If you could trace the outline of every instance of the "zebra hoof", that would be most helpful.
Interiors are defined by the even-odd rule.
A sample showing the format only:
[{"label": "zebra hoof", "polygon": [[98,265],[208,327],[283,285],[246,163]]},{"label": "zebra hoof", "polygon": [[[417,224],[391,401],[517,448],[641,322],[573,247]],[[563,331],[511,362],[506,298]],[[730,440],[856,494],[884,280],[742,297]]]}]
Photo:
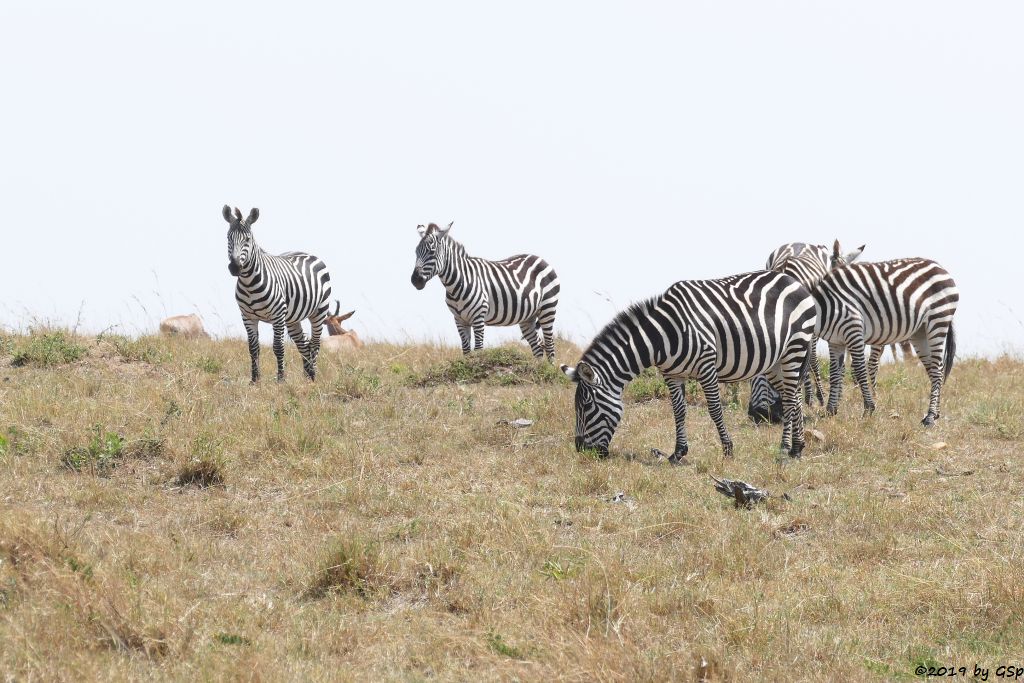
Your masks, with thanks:
[{"label": "zebra hoof", "polygon": [[686,457],[688,449],[676,450],[668,459],[668,462],[672,465],[690,465],[691,463]]},{"label": "zebra hoof", "polygon": [[792,459],[797,459],[801,458],[805,443],[794,443],[788,454]]},{"label": "zebra hoof", "polygon": [[922,425],[925,427],[930,427],[934,426],[935,422],[935,418],[930,414],[925,416],[922,421]]},{"label": "zebra hoof", "polygon": [[836,415],[838,411],[837,406],[830,405],[826,407],[826,416],[832,417]]},{"label": "zebra hoof", "polygon": [[733,455],[733,446],[732,442],[723,443],[723,457],[732,459]]}]

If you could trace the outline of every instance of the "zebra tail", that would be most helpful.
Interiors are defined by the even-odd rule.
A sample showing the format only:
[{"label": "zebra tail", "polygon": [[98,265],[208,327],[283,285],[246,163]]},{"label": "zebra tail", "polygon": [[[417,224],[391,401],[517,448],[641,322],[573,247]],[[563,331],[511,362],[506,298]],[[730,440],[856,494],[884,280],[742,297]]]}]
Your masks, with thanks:
[{"label": "zebra tail", "polygon": [[954,363],[956,348],[956,342],[953,324],[951,323],[947,334],[945,347],[944,360],[944,380],[948,378]]}]

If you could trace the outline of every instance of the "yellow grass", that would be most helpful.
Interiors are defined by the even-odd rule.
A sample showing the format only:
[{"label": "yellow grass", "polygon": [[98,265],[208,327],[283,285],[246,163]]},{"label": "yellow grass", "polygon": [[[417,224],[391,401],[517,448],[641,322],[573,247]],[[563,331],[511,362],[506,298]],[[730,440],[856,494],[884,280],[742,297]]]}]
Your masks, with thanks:
[{"label": "yellow grass", "polygon": [[[32,340],[9,336],[0,346],[0,672],[13,680],[156,679],[197,680],[625,680],[914,680],[915,665],[998,666],[1024,654],[1024,498],[1021,493],[1024,428],[1024,364],[1012,359],[960,361],[946,387],[943,419],[929,432],[918,424],[926,406],[925,375],[919,366],[882,366],[876,417],[861,418],[859,394],[850,385],[836,419],[811,419],[825,442],[810,439],[802,461],[777,464],[778,427],[752,427],[738,406],[726,411],[738,457],[723,462],[716,433],[703,407],[690,408],[691,467],[673,467],[650,458],[650,447],[672,450],[672,414],[666,399],[629,404],[606,461],[572,450],[572,386],[540,372],[521,386],[499,377],[489,384],[419,386],[416,380],[460,354],[452,348],[371,345],[349,356],[323,358],[317,383],[305,382],[294,346],[288,346],[288,383],[248,386],[248,355],[241,341],[78,339],[88,354],[68,365],[11,367],[12,355]],[[709,474],[742,479],[789,497],[746,512],[713,491]],[[558,362],[576,362],[579,350],[562,342]],[[525,430],[498,423],[521,417],[535,421]],[[272,379],[272,354],[264,350],[264,374]]]}]

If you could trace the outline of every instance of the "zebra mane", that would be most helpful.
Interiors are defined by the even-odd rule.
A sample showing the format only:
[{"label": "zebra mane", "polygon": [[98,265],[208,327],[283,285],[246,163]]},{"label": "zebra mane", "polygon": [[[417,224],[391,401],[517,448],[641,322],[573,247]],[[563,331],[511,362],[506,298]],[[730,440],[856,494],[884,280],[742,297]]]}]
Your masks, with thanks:
[{"label": "zebra mane", "polygon": [[[452,251],[459,255],[466,255],[465,246],[447,234],[437,234],[436,238],[446,240],[451,246]],[[428,226],[428,234],[435,231],[439,230],[438,226],[431,222]]]},{"label": "zebra mane", "polygon": [[618,313],[610,322],[595,335],[587,349],[583,352],[581,360],[588,360],[592,350],[608,336],[622,329],[624,334],[628,334],[628,330],[633,327],[629,322],[632,317],[644,317],[655,307],[660,300],[657,295],[634,303]]}]

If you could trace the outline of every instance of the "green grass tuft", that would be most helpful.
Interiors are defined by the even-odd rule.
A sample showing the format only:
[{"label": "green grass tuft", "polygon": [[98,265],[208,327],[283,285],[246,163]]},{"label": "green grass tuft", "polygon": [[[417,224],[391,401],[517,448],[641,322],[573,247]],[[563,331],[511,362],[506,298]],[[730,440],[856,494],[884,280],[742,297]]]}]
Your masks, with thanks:
[{"label": "green grass tuft", "polygon": [[12,364],[16,367],[32,366],[36,367],[47,368],[75,362],[84,357],[86,353],[86,348],[75,341],[62,331],[57,331],[41,334],[33,334],[14,350]]}]

